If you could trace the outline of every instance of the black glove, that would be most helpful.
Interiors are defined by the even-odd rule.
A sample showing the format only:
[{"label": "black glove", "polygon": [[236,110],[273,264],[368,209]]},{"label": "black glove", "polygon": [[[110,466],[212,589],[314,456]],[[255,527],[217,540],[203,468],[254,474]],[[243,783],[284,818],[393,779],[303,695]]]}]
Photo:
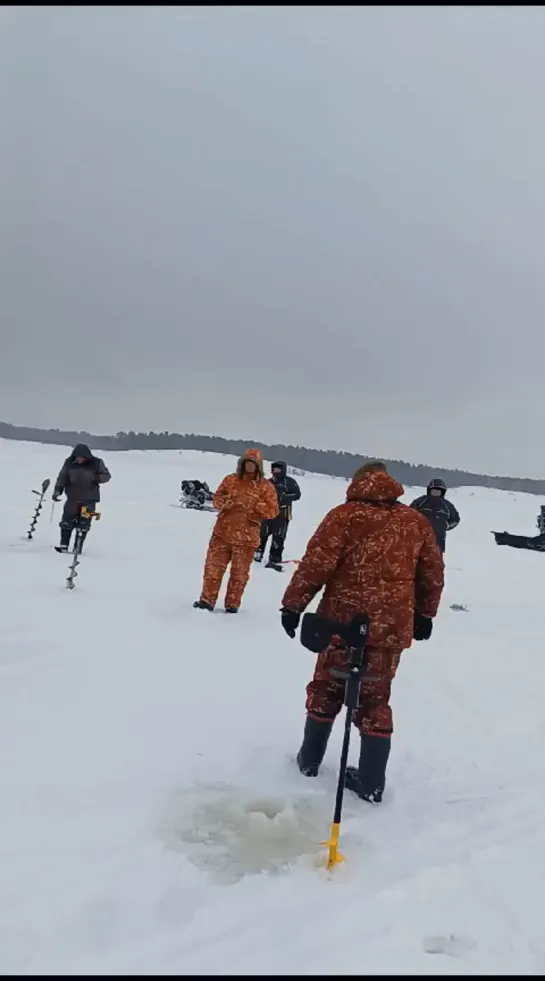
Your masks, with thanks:
[{"label": "black glove", "polygon": [[413,636],[413,640],[418,641],[429,640],[431,636],[433,626],[433,622],[432,618],[426,617],[416,612],[414,613]]},{"label": "black glove", "polygon": [[62,494],[62,492],[57,491],[56,490],[52,496],[52,500],[56,503],[60,501]]},{"label": "black glove", "polygon": [[295,638],[297,629],[301,618],[301,614],[284,609],[281,609],[281,620],[283,629],[291,639]]}]

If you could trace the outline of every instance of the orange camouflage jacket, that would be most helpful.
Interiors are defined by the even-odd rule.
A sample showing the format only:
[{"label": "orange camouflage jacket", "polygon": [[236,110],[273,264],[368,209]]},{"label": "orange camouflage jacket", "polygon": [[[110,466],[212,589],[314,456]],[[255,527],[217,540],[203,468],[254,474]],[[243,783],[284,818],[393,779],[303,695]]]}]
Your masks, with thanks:
[{"label": "orange camouflage jacket", "polygon": [[318,592],[325,587],[317,612],[325,617],[347,623],[358,613],[367,612],[370,618],[369,643],[373,647],[408,648],[413,641],[413,620],[415,608],[423,616],[434,617],[438,609],[444,583],[444,565],[432,528],[424,516],[398,501],[405,489],[386,472],[367,472],[354,478],[347,491],[347,501],[327,514],[308,543],[306,551],[285,592],[282,603],[283,608],[302,613]]},{"label": "orange camouflage jacket", "polygon": [[[212,535],[231,545],[237,544],[255,548],[259,545],[261,521],[275,518],[278,513],[278,501],[275,487],[263,476],[263,457],[258,449],[248,451],[239,459],[236,473],[226,476],[217,489],[213,499],[214,506],[219,512]],[[244,474],[243,465],[246,460],[251,460],[257,464],[259,470],[255,476]]]}]

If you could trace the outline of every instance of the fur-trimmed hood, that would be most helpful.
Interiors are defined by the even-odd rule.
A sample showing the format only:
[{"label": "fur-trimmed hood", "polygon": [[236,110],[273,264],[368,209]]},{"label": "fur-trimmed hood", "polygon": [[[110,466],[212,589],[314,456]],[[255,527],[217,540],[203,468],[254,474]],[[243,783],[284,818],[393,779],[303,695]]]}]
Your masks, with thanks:
[{"label": "fur-trimmed hood", "polygon": [[243,477],[243,466],[246,461],[251,461],[257,464],[258,468],[258,476],[264,478],[263,456],[260,450],[256,448],[250,448],[240,457],[237,466],[237,470],[236,472],[238,477]]}]

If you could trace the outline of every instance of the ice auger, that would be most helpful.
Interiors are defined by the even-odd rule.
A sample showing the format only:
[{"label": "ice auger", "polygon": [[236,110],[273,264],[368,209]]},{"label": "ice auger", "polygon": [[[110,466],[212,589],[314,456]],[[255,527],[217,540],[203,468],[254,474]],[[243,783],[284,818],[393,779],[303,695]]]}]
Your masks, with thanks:
[{"label": "ice auger", "polygon": [[43,481],[41,491],[32,490],[32,493],[38,496],[38,500],[27,535],[27,540],[32,540],[36,525],[42,509],[45,495],[50,485],[50,479],[48,477]]},{"label": "ice auger", "polygon": [[82,506],[79,513],[75,528],[75,539],[73,551],[73,558],[69,570],[69,574],[66,581],[67,589],[75,589],[75,578],[78,576],[77,567],[80,563],[80,558],[83,544],[90,528],[93,519],[99,520],[101,516],[99,512],[95,511],[89,511],[87,507]]}]

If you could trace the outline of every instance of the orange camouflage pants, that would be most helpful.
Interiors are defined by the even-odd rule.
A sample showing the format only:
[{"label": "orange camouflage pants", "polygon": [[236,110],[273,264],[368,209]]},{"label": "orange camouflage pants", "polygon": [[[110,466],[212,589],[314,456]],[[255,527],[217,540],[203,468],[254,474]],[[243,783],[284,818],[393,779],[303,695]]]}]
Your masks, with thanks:
[{"label": "orange camouflage pants", "polygon": [[212,535],[206,556],[201,600],[215,606],[221,585],[227,566],[231,563],[230,575],[226,593],[225,602],[226,607],[239,608],[246,585],[248,581],[255,550],[254,546],[249,546],[245,543],[231,545]]},{"label": "orange camouflage pants", "polygon": [[[354,712],[353,721],[362,733],[379,736],[390,736],[393,731],[392,711],[389,704],[392,682],[397,670],[402,650],[396,649],[380,649],[369,647],[366,652],[366,664],[364,678],[360,691],[359,707]],[[329,670],[333,667],[343,667],[347,665],[346,649],[331,645],[318,656],[312,681],[307,686],[306,712],[322,720],[333,720],[341,710],[344,702],[345,683],[332,677]]]}]

